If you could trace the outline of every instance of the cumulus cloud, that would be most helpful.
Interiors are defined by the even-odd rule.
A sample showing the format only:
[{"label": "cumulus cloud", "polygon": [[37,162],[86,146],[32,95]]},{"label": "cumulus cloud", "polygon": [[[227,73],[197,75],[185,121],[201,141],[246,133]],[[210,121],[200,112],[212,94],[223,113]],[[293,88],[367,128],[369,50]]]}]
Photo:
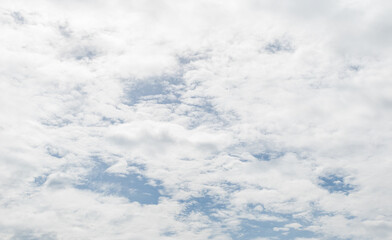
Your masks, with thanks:
[{"label": "cumulus cloud", "polygon": [[392,103],[391,62],[391,4],[386,1],[346,0],[327,2],[305,0],[295,1],[161,1],[5,1],[0,9],[0,113],[0,239],[206,239],[225,240],[298,239],[390,239],[392,235],[390,171]]}]

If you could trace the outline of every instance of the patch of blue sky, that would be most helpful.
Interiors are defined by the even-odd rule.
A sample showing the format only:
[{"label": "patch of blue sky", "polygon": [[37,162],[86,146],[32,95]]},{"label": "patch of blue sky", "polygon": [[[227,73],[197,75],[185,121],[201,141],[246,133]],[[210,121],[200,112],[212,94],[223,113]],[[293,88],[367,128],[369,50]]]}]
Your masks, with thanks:
[{"label": "patch of blue sky", "polygon": [[190,119],[189,128],[195,128],[203,124],[226,126],[230,124],[232,120],[237,117],[232,113],[227,113],[223,114],[218,111],[211,98],[204,96],[194,96],[198,103],[190,103],[182,99],[182,94],[186,87],[186,85],[182,77],[181,71],[178,73],[173,75],[156,77],[134,81],[126,83],[127,86],[124,91],[124,98],[123,103],[130,106],[133,106],[140,103],[149,102],[157,104],[165,104],[175,106],[183,104],[188,106],[188,108],[183,108],[180,114],[186,116]]},{"label": "patch of blue sky", "polygon": [[143,176],[139,174],[132,173],[126,174],[114,174],[106,172],[109,166],[107,164],[100,161],[96,161],[95,164],[90,173],[84,180],[84,181],[76,186],[79,189],[84,189],[93,191],[108,195],[113,195],[127,198],[130,202],[138,202],[141,204],[158,204],[159,198],[162,196],[160,192],[163,189],[158,183],[157,186],[150,185],[148,179]]},{"label": "patch of blue sky", "polygon": [[34,178],[34,184],[38,186],[40,186],[44,184],[46,182],[47,178],[48,175],[46,174],[44,175],[42,175]]},{"label": "patch of blue sky", "polygon": [[212,98],[206,97],[198,96],[193,98],[197,99],[200,103],[198,104],[191,104],[187,103],[188,106],[192,106],[193,107],[197,110],[207,113],[214,114],[214,115],[218,115],[218,113],[215,106],[211,103]]},{"label": "patch of blue sky", "polygon": [[226,192],[232,192],[230,193],[241,190],[242,189],[241,185],[227,181],[223,181],[225,182],[220,183],[220,186],[225,189]]},{"label": "patch of blue sky", "polygon": [[164,104],[175,105],[184,104],[190,107],[190,108],[181,114],[188,116],[191,121],[189,127],[194,128],[206,123],[216,125],[216,124],[223,125],[227,125],[231,122],[224,117],[227,116],[233,119],[233,114],[227,114],[223,115],[218,112],[212,101],[212,99],[204,96],[195,96],[199,103],[198,104],[194,104],[183,102],[182,93],[186,87],[181,74],[169,76],[163,76],[139,80],[129,83],[124,92],[124,104],[131,106],[139,103],[148,102],[152,102],[158,104]]},{"label": "patch of blue sky", "polygon": [[183,114],[189,117],[191,121],[190,120],[189,128],[196,128],[201,125],[205,125],[216,126],[222,127],[229,126],[234,122],[239,119],[234,112],[223,112],[219,111],[218,107],[213,104],[213,99],[206,97],[197,97],[200,103],[196,104],[192,104],[186,103],[186,105],[190,107],[187,111],[186,110]]},{"label": "patch of blue sky", "polygon": [[30,230],[19,230],[21,231],[17,231],[10,239],[11,240],[52,240],[57,239],[56,235],[52,233],[38,234],[37,234]]},{"label": "patch of blue sky", "polygon": [[211,220],[216,221],[219,219],[214,215],[217,211],[222,210],[227,208],[227,204],[216,199],[212,196],[208,195],[205,195],[200,197],[195,197],[179,202],[185,204],[185,210],[180,214],[184,216],[188,215],[193,212],[201,213],[204,215],[208,216]]},{"label": "patch of blue sky", "polygon": [[345,178],[337,175],[332,174],[327,176],[321,177],[319,177],[320,182],[319,185],[320,186],[325,189],[329,191],[331,193],[337,192],[339,193],[343,193],[347,195],[356,188],[353,185],[345,183]]},{"label": "patch of blue sky", "polygon": [[244,153],[248,153],[256,159],[260,161],[270,161],[281,157],[285,155],[286,153],[287,152],[278,151],[270,149],[264,147],[264,143],[260,142],[251,143],[245,142],[240,142],[240,143],[233,147],[233,152],[235,152],[228,155],[238,158],[243,162],[246,162],[250,160]]},{"label": "patch of blue sky", "polygon": [[152,78],[140,80],[134,82],[128,86],[125,90],[125,99],[124,103],[128,105],[133,105],[138,103],[142,101],[150,100],[154,100],[160,104],[166,104],[179,103],[180,101],[179,99],[181,95],[177,88],[183,82],[181,76],[162,76],[160,77]]},{"label": "patch of blue sky", "polygon": [[[249,240],[261,237],[279,239],[294,239],[298,237],[307,238],[316,237],[316,234],[310,231],[304,230],[304,227],[308,226],[310,223],[302,219],[295,218],[290,214],[283,214],[266,211],[261,210],[260,214],[264,214],[272,217],[276,217],[277,221],[273,219],[264,221],[241,218],[240,220],[241,224],[238,228],[231,229],[224,225],[224,220],[220,214],[217,214],[221,211],[229,210],[230,206],[228,202],[213,196],[207,194],[200,197],[194,197],[180,202],[186,205],[185,209],[180,216],[185,217],[192,213],[200,213],[209,217],[210,220],[217,223],[222,223],[222,227],[227,228],[227,232],[229,233],[233,240]],[[260,211],[260,209],[255,209],[260,206],[253,204],[248,204],[248,211]],[[297,223],[301,225],[301,227],[297,229],[284,226],[290,223]],[[233,186],[233,191],[238,188]]]},{"label": "patch of blue sky", "polygon": [[207,50],[208,51],[198,52],[193,52],[186,54],[184,54],[180,56],[178,56],[178,62],[182,65],[180,66],[184,66],[193,62],[195,62],[201,60],[206,60],[209,56],[209,51]]},{"label": "patch of blue sky", "polygon": [[104,116],[101,119],[102,121],[107,123],[111,125],[122,124],[124,123],[124,120],[117,118],[112,118]]},{"label": "patch of blue sky", "polygon": [[263,161],[270,161],[277,158],[281,157],[285,154],[284,153],[278,152],[260,152],[258,153],[253,153],[252,155],[257,159]]},{"label": "patch of blue sky", "polygon": [[301,237],[306,238],[316,237],[316,234],[310,231],[305,230],[301,230],[290,228],[283,230],[279,229],[284,229],[287,222],[267,221],[261,221],[246,219],[242,219],[240,229],[232,232],[230,234],[233,240],[249,240],[257,238],[269,238],[285,240],[293,239]]},{"label": "patch of blue sky", "polygon": [[[307,224],[311,224],[316,219],[318,219],[322,217],[331,217],[336,216],[336,213],[327,211],[324,210],[319,207],[316,202],[315,202],[311,204],[312,209],[311,213],[312,215],[312,219],[307,221],[302,225],[306,226]],[[347,213],[339,213],[340,216],[345,216],[343,217],[349,220],[354,219],[357,217],[355,216],[350,214],[346,212]]]},{"label": "patch of blue sky", "polygon": [[[245,240],[258,238],[283,239],[281,240],[300,238],[317,238],[319,234],[305,229],[311,225],[312,225],[313,219],[304,218],[299,215],[295,213],[280,213],[264,209],[264,205],[254,204],[248,204],[248,211],[251,213],[256,211],[265,216],[271,217],[271,219],[266,219],[262,220],[258,219],[251,219],[241,218],[241,224],[237,229],[230,232],[233,240]],[[292,224],[298,224],[296,226]]]},{"label": "patch of blue sky", "polygon": [[[190,198],[185,200],[180,200],[179,202],[185,205],[185,209],[181,212],[180,216],[185,217],[192,213],[199,213],[204,215],[210,218],[210,220],[219,222],[220,220],[217,214],[219,211],[228,209],[229,203],[226,199],[219,196],[215,194],[211,194],[207,192],[204,195]],[[236,184],[230,183],[232,182],[227,182],[219,183],[219,187],[223,188],[226,192],[231,193],[240,190],[241,186]]]}]

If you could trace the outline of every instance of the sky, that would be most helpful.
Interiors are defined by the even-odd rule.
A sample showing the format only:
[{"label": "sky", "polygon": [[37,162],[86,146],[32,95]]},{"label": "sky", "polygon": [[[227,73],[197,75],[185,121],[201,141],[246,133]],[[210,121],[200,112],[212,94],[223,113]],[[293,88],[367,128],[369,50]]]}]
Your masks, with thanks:
[{"label": "sky", "polygon": [[113,0],[53,1],[1,0],[0,8],[0,240],[74,240],[83,239],[106,240],[182,240],[379,240],[392,239],[392,30],[392,2],[384,0],[341,0],[333,1],[311,0]]}]

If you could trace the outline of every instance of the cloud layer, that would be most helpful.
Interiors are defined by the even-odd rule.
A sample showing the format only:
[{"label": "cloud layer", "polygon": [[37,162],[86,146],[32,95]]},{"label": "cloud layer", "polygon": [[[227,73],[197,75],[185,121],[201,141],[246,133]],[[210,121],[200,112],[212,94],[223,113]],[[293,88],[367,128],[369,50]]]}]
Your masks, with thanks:
[{"label": "cloud layer", "polygon": [[147,1],[4,1],[0,9],[0,113],[0,239],[168,239],[261,240],[271,239],[392,239],[392,190],[391,183],[392,89],[391,4],[386,1],[347,0],[327,2],[305,0],[293,1]]}]

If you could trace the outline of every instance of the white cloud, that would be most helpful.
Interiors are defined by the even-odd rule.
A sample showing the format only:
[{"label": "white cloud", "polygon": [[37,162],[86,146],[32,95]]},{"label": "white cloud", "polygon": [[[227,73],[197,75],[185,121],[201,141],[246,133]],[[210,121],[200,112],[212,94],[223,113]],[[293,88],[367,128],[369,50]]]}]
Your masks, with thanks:
[{"label": "white cloud", "polygon": [[[391,210],[392,188],[386,183],[390,182],[391,90],[390,4],[385,1],[345,0],[336,2],[290,1],[153,1],[149,2],[131,1],[3,1],[0,17],[2,31],[0,42],[0,238],[9,239],[35,238],[55,239],[238,239],[325,239],[330,238],[387,239],[391,237]],[[157,204],[143,204],[120,195],[81,187],[94,174],[104,179],[101,188],[115,188],[116,182],[106,183],[105,177],[124,177],[132,174],[139,178],[141,186],[129,182],[129,189],[134,195],[143,185],[158,189]],[[349,186],[338,191],[337,186]]]}]

